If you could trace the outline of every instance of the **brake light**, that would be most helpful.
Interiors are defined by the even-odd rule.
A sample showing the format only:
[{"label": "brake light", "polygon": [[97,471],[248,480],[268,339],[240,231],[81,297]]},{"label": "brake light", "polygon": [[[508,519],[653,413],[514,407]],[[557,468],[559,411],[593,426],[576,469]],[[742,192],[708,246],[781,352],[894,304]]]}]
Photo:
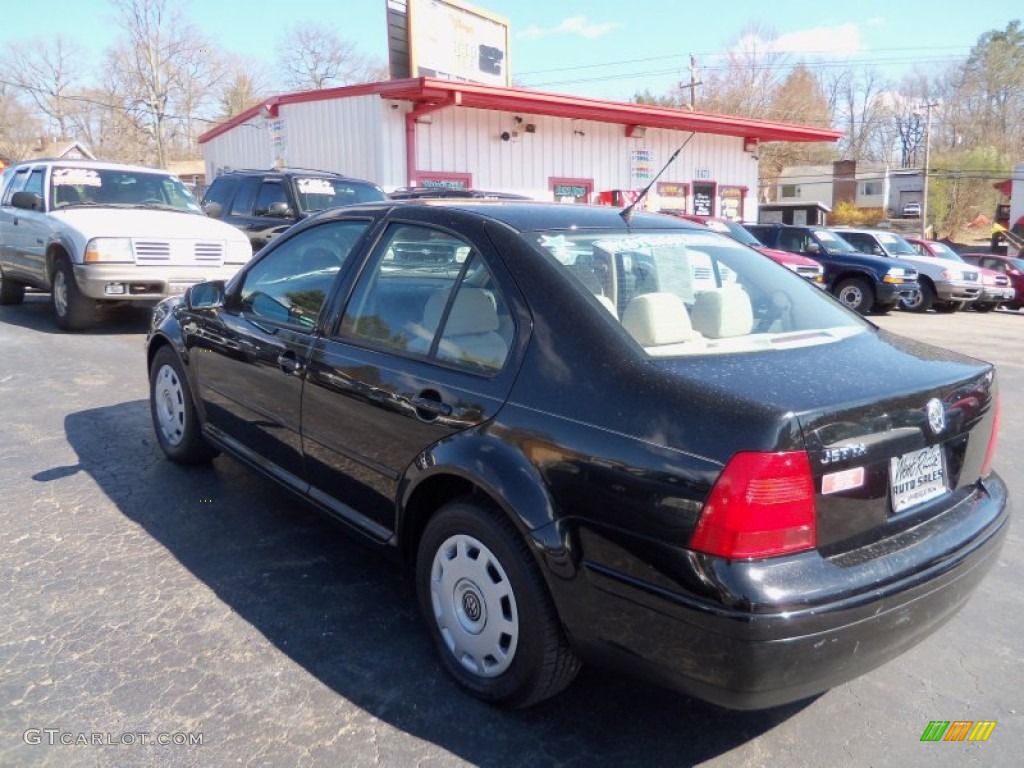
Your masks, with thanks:
[{"label": "brake light", "polygon": [[981,478],[987,477],[991,473],[997,440],[1001,417],[1001,407],[998,395],[996,395],[994,401],[994,415],[993,419],[992,430],[980,473]]},{"label": "brake light", "polygon": [[814,548],[816,544],[816,516],[813,481],[807,452],[800,451],[771,453],[743,452],[735,454],[725,467],[711,491],[691,540],[691,549],[730,559],[770,557]]}]

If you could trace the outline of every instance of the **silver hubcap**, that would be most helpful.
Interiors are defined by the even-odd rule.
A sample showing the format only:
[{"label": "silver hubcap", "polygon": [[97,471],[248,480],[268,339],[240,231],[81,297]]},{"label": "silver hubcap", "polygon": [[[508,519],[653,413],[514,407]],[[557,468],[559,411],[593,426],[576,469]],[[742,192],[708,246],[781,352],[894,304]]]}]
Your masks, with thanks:
[{"label": "silver hubcap", "polygon": [[519,633],[518,613],[515,596],[506,573],[495,555],[476,538],[466,535],[456,535],[447,539],[438,549],[432,562],[430,590],[434,615],[439,630],[450,652],[466,670],[482,677],[496,677],[506,671],[514,659]]},{"label": "silver hubcap", "polygon": [[908,297],[902,299],[902,302],[905,307],[912,309],[917,308],[922,302],[923,297],[920,290],[916,290]]},{"label": "silver hubcap", "polygon": [[67,313],[68,297],[68,288],[65,276],[63,270],[58,269],[54,277],[53,290],[52,290],[54,306],[57,313],[62,316]]},{"label": "silver hubcap", "polygon": [[158,371],[155,379],[153,395],[158,428],[166,442],[174,447],[180,444],[184,436],[185,424],[185,400],[183,388],[176,371],[169,365],[163,365]]},{"label": "silver hubcap", "polygon": [[857,286],[849,286],[842,289],[839,298],[848,307],[856,309],[864,300],[863,292]]}]

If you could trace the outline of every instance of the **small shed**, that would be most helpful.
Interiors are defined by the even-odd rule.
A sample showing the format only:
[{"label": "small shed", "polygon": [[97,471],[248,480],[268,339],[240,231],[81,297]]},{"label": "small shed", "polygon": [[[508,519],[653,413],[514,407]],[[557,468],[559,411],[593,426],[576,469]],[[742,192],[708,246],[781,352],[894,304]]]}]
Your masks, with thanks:
[{"label": "small shed", "polygon": [[793,202],[782,202],[762,203],[759,208],[758,215],[758,223],[777,223],[810,226],[825,226],[827,222],[827,217],[831,212],[831,208],[823,203],[815,201],[795,201]]}]

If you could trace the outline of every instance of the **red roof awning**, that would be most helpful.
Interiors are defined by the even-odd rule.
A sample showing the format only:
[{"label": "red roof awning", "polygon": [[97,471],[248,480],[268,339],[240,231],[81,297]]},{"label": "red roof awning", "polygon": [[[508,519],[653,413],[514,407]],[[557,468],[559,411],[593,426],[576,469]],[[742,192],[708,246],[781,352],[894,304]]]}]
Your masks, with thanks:
[{"label": "red roof awning", "polygon": [[281,105],[378,93],[384,99],[409,101],[418,106],[447,103],[463,107],[540,115],[740,137],[768,141],[808,142],[837,141],[844,133],[810,126],[634,103],[618,102],[537,91],[427,78],[412,78],[276,96],[201,135],[197,141],[204,143],[259,114],[263,108],[276,115]]},{"label": "red roof awning", "polygon": [[993,184],[993,187],[999,191],[1002,195],[1009,196],[1011,195],[1012,179],[1007,179]]}]

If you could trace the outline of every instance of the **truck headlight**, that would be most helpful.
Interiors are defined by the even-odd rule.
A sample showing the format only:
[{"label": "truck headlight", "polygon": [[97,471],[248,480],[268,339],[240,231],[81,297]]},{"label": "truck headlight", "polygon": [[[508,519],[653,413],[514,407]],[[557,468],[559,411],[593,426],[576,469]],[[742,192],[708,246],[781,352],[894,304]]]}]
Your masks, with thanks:
[{"label": "truck headlight", "polygon": [[84,263],[134,262],[130,238],[93,238],[87,245],[84,257]]}]

